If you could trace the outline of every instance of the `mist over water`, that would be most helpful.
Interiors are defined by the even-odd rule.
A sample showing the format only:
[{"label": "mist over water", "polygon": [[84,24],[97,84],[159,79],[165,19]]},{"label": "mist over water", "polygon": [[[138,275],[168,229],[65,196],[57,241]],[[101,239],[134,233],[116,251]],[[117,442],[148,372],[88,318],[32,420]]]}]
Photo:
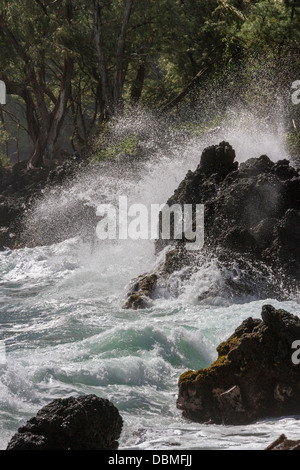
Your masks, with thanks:
[{"label": "mist over water", "polygon": [[[127,196],[129,202],[147,205],[165,203],[184,178],[188,170],[194,171],[199,163],[202,152],[206,147],[224,141],[230,142],[236,152],[236,160],[241,163],[250,158],[256,158],[264,154],[274,161],[289,158],[286,143],[285,121],[280,106],[270,122],[270,115],[265,118],[255,115],[248,110],[239,107],[226,110],[222,121],[216,126],[203,130],[199,123],[189,122],[179,122],[171,119],[167,120],[146,110],[135,111],[112,121],[108,136],[110,146],[116,146],[127,138],[133,138],[137,144],[135,150],[129,156],[126,151],[117,158],[98,162],[81,170],[70,180],[60,187],[46,190],[37,201],[25,221],[24,235],[28,241],[32,238],[36,244],[51,244],[77,234],[91,234],[97,221],[91,217],[96,211],[98,205],[110,203],[117,206],[120,196]],[[97,154],[97,143],[94,150]]]},{"label": "mist over water", "polygon": [[[120,444],[122,449],[232,449],[263,448],[285,431],[290,439],[297,436],[297,420],[293,417],[271,420],[244,427],[198,425],[184,420],[176,406],[177,382],[182,371],[209,366],[216,357],[216,347],[248,316],[259,317],[262,305],[270,302],[276,307],[281,306],[297,316],[300,312],[297,298],[285,302],[251,297],[240,299],[224,289],[226,279],[238,280],[242,272],[221,270],[216,259],[207,259],[186,283],[174,274],[167,289],[159,284],[159,295],[146,310],[134,311],[122,309],[127,287],[133,277],[152,270],[161,261],[154,256],[154,244],[151,240],[99,242],[95,234],[97,205],[105,203],[117,204],[119,196],[128,196],[129,203],[164,204],[188,172],[197,168],[203,148],[226,140],[234,147],[239,162],[265,154],[275,161],[288,157],[285,140],[285,125],[280,109],[272,121],[260,118],[240,107],[227,110],[221,123],[200,132],[196,122],[167,121],[147,111],[137,111],[114,121],[110,131],[109,141],[115,143],[133,135],[138,143],[135,155],[124,155],[113,161],[103,161],[82,170],[70,181],[58,188],[47,189],[36,202],[25,221],[24,232],[27,240],[32,240],[35,247],[1,253],[0,305],[1,339],[5,340],[8,363],[0,368],[0,447],[4,448],[19,426],[52,399],[72,395],[93,393],[111,400],[119,410],[125,422]],[[213,285],[216,289],[208,301],[200,303],[197,297]]]}]

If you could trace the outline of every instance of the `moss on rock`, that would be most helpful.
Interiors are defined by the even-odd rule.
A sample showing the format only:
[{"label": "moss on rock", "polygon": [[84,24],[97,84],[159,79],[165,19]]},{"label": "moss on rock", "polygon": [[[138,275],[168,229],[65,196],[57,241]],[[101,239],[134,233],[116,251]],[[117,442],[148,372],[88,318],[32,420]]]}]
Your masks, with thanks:
[{"label": "moss on rock", "polygon": [[300,413],[300,367],[292,363],[292,343],[300,338],[300,322],[298,317],[283,310],[276,310],[272,305],[264,305],[262,311],[262,320],[249,318],[242,323],[229,338],[218,346],[218,358],[207,368],[194,371],[190,370],[181,375],[178,382],[179,390],[177,405],[183,412],[184,416],[198,422],[211,421],[220,424],[246,424],[262,418],[296,414]]}]

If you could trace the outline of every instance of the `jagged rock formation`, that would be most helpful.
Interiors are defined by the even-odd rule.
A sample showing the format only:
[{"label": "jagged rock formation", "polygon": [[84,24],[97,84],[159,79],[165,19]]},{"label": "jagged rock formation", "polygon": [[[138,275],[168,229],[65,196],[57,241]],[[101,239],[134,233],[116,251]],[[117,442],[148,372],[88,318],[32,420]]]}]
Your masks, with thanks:
[{"label": "jagged rock formation", "polygon": [[[300,278],[300,251],[298,246],[300,227],[300,176],[298,171],[285,160],[274,163],[266,155],[251,159],[239,165],[233,162],[236,153],[227,142],[223,142],[216,146],[210,147],[203,152],[200,163],[194,172],[189,172],[167,203],[170,206],[177,203],[182,204],[205,204],[205,218],[206,246],[212,248],[217,246],[236,254],[248,254],[253,258],[271,262],[274,266],[283,264],[286,271]],[[158,251],[164,241],[159,240],[157,246]]]},{"label": "jagged rock formation", "polygon": [[[265,155],[251,159],[239,165],[235,160],[235,151],[228,142],[222,142],[203,151],[199,165],[194,172],[189,171],[184,179],[167,202],[170,207],[176,204],[204,205],[205,243],[200,255],[216,256],[222,265],[229,268],[233,264],[248,274],[245,280],[235,287],[248,294],[255,294],[264,298],[279,292],[278,286],[266,284],[267,273],[271,271],[284,287],[283,291],[288,289],[292,290],[296,288],[300,279],[300,251],[299,247],[300,229],[300,173],[286,160],[281,160],[274,163]],[[185,250],[186,240],[167,240],[160,238],[156,243],[156,254],[161,253],[163,249],[168,249],[162,270],[155,273],[162,279],[166,279],[185,266],[193,268],[191,272],[196,269],[200,259],[196,253],[191,253]],[[260,282],[262,286],[260,293]]]},{"label": "jagged rock formation", "polygon": [[7,450],[116,450],[123,425],[123,421],[118,411],[113,404],[106,400],[93,395],[89,395],[76,398],[73,397],[55,400],[44,407],[32,418],[23,426],[19,428],[18,432],[13,436],[7,447]]},{"label": "jagged rock formation", "polygon": [[293,342],[300,339],[300,319],[284,310],[276,310],[272,305],[265,305],[262,309],[262,320],[249,318],[243,322],[229,338],[217,347],[218,358],[210,367],[196,371],[188,371],[179,378],[179,389],[177,407],[182,410],[185,417],[198,422],[210,422],[218,424],[247,424],[263,418],[295,414],[300,414],[300,367],[292,359],[294,350],[292,348]]}]

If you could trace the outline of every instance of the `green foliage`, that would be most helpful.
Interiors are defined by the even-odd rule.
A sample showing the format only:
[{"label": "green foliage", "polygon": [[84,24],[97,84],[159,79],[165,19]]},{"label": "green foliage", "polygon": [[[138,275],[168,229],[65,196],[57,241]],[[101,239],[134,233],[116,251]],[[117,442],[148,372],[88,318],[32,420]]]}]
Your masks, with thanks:
[{"label": "green foliage", "polygon": [[251,9],[247,18],[237,35],[243,44],[246,51],[253,51],[261,53],[267,51],[270,53],[277,53],[279,49],[285,46],[292,40],[299,38],[299,33],[288,13],[286,5],[278,0],[264,0],[254,4]]},{"label": "green foliage", "polygon": [[108,146],[100,149],[93,154],[92,161],[100,161],[113,160],[111,159],[117,160],[124,156],[129,156],[134,157],[136,154],[138,143],[137,137],[133,135],[128,136],[121,139],[117,142],[112,145],[108,145]]},{"label": "green foliage", "polygon": [[291,131],[287,136],[287,143],[289,148],[289,152],[292,157],[298,157],[299,160],[300,154],[300,131],[293,130],[295,131]]},{"label": "green foliage", "polygon": [[9,138],[9,134],[8,133],[5,129],[2,123],[0,123],[0,165],[5,166],[7,166],[10,162],[6,154],[3,150],[4,147],[7,143]]},{"label": "green foliage", "polygon": [[[257,106],[271,107],[276,91],[290,86],[291,78],[289,71],[292,66],[296,75],[293,79],[300,79],[300,6],[298,0],[147,0],[133,0],[131,13],[126,31],[122,54],[122,109],[131,108],[135,94],[134,104],[159,109],[176,98],[201,71],[205,69],[205,74],[194,86],[220,79],[230,70],[234,70],[242,64],[241,80],[246,84],[243,98],[247,101],[256,100]],[[88,149],[95,136],[103,131],[107,111],[104,97],[94,32],[95,3],[101,10],[102,45],[109,91],[113,97],[117,66],[116,52],[124,18],[124,11],[127,0],[94,1],[88,0],[65,0],[49,2],[45,0],[0,0],[0,16],[11,33],[0,27],[0,53],[1,69],[0,78],[8,82],[11,93],[18,95],[24,109],[22,119],[27,116],[29,136],[35,141],[43,127],[45,119],[45,108],[49,113],[55,108],[64,78],[63,73],[65,58],[71,58],[74,62],[71,80],[71,91],[67,106],[68,132],[74,150]],[[98,159],[117,158],[124,152],[133,155],[137,144],[134,137],[130,136],[111,146],[105,146],[97,155]],[[193,103],[198,93],[186,93],[184,102]],[[247,80],[257,80],[257,89],[248,90]],[[267,63],[273,74],[260,74]],[[32,97],[32,102],[26,101],[27,96]],[[62,131],[67,132],[66,127],[62,126]]]}]

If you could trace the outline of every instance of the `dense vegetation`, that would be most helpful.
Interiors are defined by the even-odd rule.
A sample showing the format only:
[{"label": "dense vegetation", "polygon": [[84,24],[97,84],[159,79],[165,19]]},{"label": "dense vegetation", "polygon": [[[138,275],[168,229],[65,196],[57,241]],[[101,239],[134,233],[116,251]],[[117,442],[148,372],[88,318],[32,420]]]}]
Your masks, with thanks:
[{"label": "dense vegetation", "polygon": [[295,153],[299,152],[300,108],[290,103],[291,84],[300,78],[300,0],[28,0],[0,0],[0,77],[7,85],[8,105],[0,107],[0,149],[7,157],[22,158],[24,149],[30,151],[29,166],[48,165],[66,150],[88,155],[93,138],[104,133],[107,123],[112,117],[135,107],[145,107],[164,113],[175,113],[180,106],[194,106],[203,91],[207,93],[216,84],[232,83],[227,99],[232,95],[232,87],[238,88],[240,99],[271,109],[279,93],[286,99],[286,106],[290,108],[290,144]]}]

